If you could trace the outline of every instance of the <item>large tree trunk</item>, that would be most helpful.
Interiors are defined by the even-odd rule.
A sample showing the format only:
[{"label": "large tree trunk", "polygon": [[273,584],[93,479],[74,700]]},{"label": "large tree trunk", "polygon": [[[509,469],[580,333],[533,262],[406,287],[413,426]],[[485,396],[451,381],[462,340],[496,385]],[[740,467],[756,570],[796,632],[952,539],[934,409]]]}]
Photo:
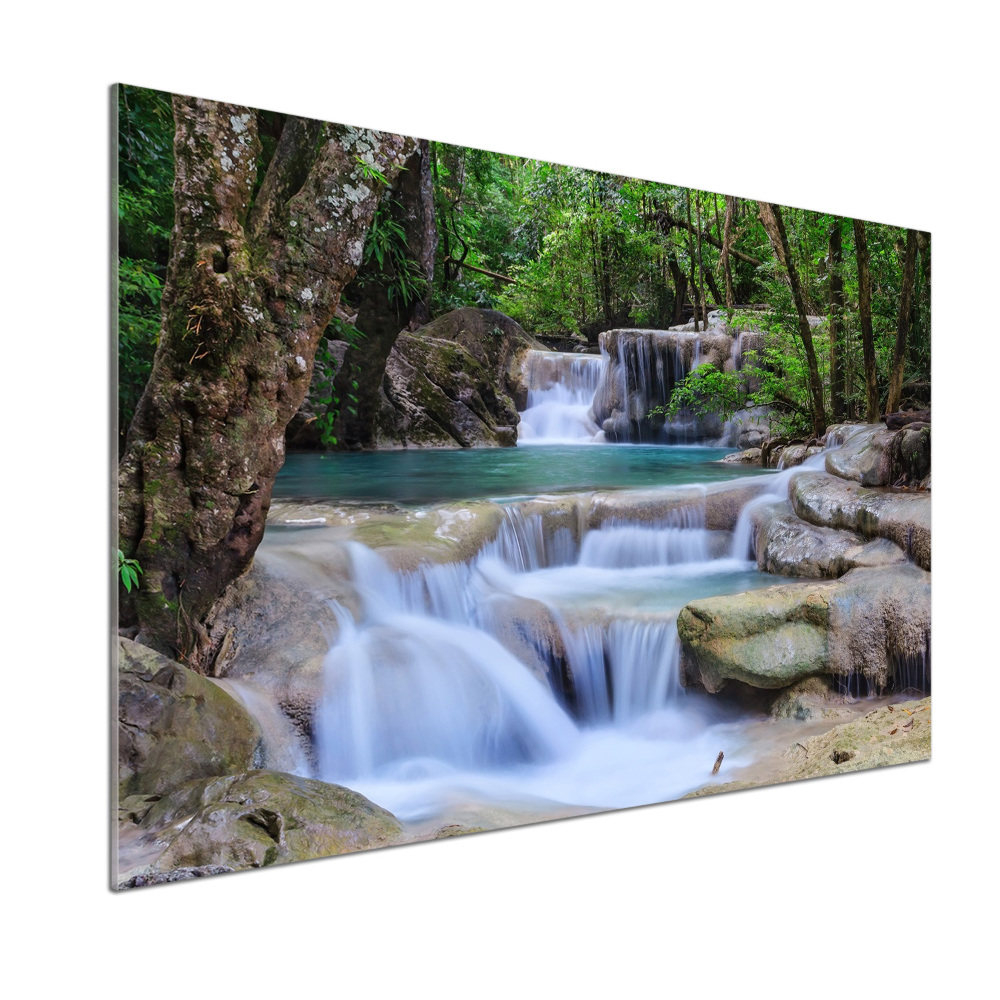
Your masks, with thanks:
[{"label": "large tree trunk", "polygon": [[139,640],[206,671],[215,653],[206,625],[228,584],[248,568],[261,538],[275,477],[284,459],[284,430],[308,389],[316,347],[345,287],[360,263],[364,238],[380,196],[380,183],[370,175],[374,168],[392,182],[417,141],[402,136],[289,119],[283,132],[251,212],[259,145],[255,112],[246,107],[175,96],[175,216],[160,335],[153,370],[131,426],[119,470],[119,546],[127,556],[137,558],[143,570],[139,588],[123,600],[123,620],[138,622]]},{"label": "large tree trunk", "polygon": [[724,234],[723,238],[722,263],[725,285],[725,307],[731,314],[734,307],[734,298],[732,276],[730,260],[730,251],[732,240],[732,232],[735,197],[725,195]]},{"label": "large tree trunk", "polygon": [[843,263],[841,220],[837,217],[831,227],[829,237],[830,279],[830,305],[828,321],[830,344],[831,392],[831,410],[834,421],[842,421],[845,417],[845,361],[843,316],[844,312],[844,286],[842,269]]},{"label": "large tree trunk", "polygon": [[914,284],[917,249],[917,239],[915,230],[907,229],[904,268],[899,308],[893,361],[890,378],[886,413],[895,413],[899,408],[901,403],[907,340]]},{"label": "large tree trunk", "polygon": [[867,243],[865,225],[862,220],[854,219],[853,226],[855,239],[859,294],[859,315],[862,337],[866,393],[866,421],[870,423],[876,422],[879,417],[879,398],[877,382],[876,361],[871,309],[870,259]]},{"label": "large tree trunk", "polygon": [[826,421],[823,397],[823,387],[821,382],[806,308],[797,271],[790,250],[785,227],[780,208],[777,204],[768,204],[767,210],[775,230],[776,237],[780,246],[798,318],[799,333],[805,350],[808,367],[813,429],[815,436],[820,437],[825,433]]},{"label": "large tree trunk", "polygon": [[[354,283],[360,298],[355,327],[364,335],[356,349],[348,349],[333,382],[333,395],[339,402],[339,412],[334,428],[339,447],[366,448],[373,446],[375,417],[379,407],[379,392],[388,358],[401,330],[410,325],[423,325],[430,320],[429,306],[433,283],[437,239],[428,143],[422,140],[417,150],[405,164],[393,193],[393,218],[404,231],[408,256],[417,265],[426,283],[423,295],[407,303],[389,297],[387,282],[394,276],[381,274],[373,260],[363,267]],[[346,295],[350,301],[354,293],[349,288]]]}]

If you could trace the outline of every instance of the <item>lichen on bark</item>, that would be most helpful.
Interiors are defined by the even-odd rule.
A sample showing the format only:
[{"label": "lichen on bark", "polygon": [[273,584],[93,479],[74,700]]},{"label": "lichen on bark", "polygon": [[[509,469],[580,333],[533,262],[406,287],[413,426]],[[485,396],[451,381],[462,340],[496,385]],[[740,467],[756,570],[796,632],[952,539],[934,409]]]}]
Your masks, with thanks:
[{"label": "lichen on bark", "polygon": [[391,184],[418,142],[414,138],[288,118],[254,202],[260,146],[255,110],[240,106],[179,96],[174,98],[175,215],[158,346],[152,372],[130,429],[119,469],[119,545],[126,556],[138,559],[143,569],[140,588],[122,596],[122,619],[139,624],[139,639],[201,670],[210,669],[216,643],[211,630],[213,610],[229,584],[248,568],[262,536],[274,479],[284,460],[284,429],[302,402],[309,385],[316,346],[361,258],[356,249],[362,243],[385,185],[372,179],[374,171]]}]

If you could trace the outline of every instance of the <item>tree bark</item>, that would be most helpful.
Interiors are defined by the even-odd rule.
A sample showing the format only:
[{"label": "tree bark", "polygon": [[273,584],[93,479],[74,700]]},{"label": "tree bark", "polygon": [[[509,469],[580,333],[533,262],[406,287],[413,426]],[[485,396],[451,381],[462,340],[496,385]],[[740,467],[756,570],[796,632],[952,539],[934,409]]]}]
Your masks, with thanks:
[{"label": "tree bark", "polygon": [[313,124],[290,118],[288,145],[280,141],[260,190],[256,211],[251,211],[259,143],[255,111],[241,106],[174,96],[175,212],[170,261],[163,296],[161,332],[152,372],[129,432],[119,471],[119,545],[126,556],[138,559],[143,570],[139,588],[122,597],[123,620],[139,623],[139,640],[204,671],[211,668],[215,643],[208,630],[214,608],[230,583],[248,568],[262,536],[274,479],[284,459],[284,429],[307,393],[316,346],[337,305],[341,291],[360,265],[364,237],[381,194],[373,168],[392,182],[417,141],[396,135],[323,124],[307,153],[298,148],[301,137],[314,136]]},{"label": "tree bark", "polygon": [[680,325],[683,321],[683,312],[684,302],[687,296],[687,279],[679,265],[675,253],[670,252],[667,258],[668,267],[674,284],[674,308],[672,325]]},{"label": "tree bark", "polygon": [[735,198],[731,196],[725,196],[724,231],[722,253],[722,262],[725,285],[725,305],[727,310],[731,314],[734,308],[734,297],[730,259],[730,251],[732,239],[732,232]]},{"label": "tree bark", "polygon": [[888,398],[886,412],[893,413],[899,410],[902,399],[902,391],[907,341],[914,284],[917,249],[917,236],[914,230],[908,228],[906,240],[903,278],[900,299],[893,362],[890,377]]},{"label": "tree bark", "polygon": [[829,240],[830,278],[830,305],[828,321],[830,344],[831,390],[831,408],[834,421],[842,421],[845,417],[845,361],[843,320],[844,308],[843,258],[841,224],[841,220],[837,217],[830,229]]},{"label": "tree bark", "polygon": [[862,220],[853,219],[853,227],[855,239],[859,293],[859,316],[862,335],[866,393],[866,422],[871,423],[877,422],[879,415],[879,399],[871,308],[870,257],[867,244],[865,225]]},{"label": "tree bark", "polygon": [[687,188],[686,197],[686,202],[688,221],[688,247],[690,263],[690,285],[694,310],[694,331],[699,333],[699,315],[700,307],[696,274],[695,253],[693,236],[696,231],[691,220],[691,191]]},{"label": "tree bark", "polygon": [[[683,228],[693,235],[694,227],[692,223],[672,216],[668,211],[661,211],[659,215],[659,221],[664,228]],[[730,247],[730,252],[732,256],[754,266],[761,266],[763,261]],[[710,244],[721,250],[723,245],[722,241],[706,232],[701,235]]]},{"label": "tree bark", "polygon": [[697,250],[698,254],[699,272],[701,280],[700,285],[700,294],[702,305],[702,319],[705,329],[707,329],[707,308],[705,290],[705,270],[703,254],[702,229],[701,196],[700,190],[696,196],[697,225],[698,233]]},{"label": "tree bark", "polygon": [[767,211],[772,221],[777,239],[781,249],[798,317],[799,334],[805,350],[808,366],[813,428],[816,437],[820,437],[825,433],[826,423],[823,395],[823,387],[821,382],[806,308],[796,268],[790,250],[785,227],[780,208],[777,204],[767,204]]},{"label": "tree bark", "polygon": [[[767,234],[777,261],[781,265],[787,282],[791,285],[791,274],[788,263],[791,258],[787,235],[784,229],[783,220],[779,226],[780,209],[771,203],[762,202],[758,204],[758,214]],[[808,314],[816,314],[816,307],[807,294],[803,285],[797,277],[798,293]]]}]

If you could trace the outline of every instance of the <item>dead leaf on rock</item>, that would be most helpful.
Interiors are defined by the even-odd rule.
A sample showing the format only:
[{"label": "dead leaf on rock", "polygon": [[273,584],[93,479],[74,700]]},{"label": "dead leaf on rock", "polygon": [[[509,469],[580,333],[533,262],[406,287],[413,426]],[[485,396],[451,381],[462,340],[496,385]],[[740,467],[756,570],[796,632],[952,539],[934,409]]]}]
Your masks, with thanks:
[{"label": "dead leaf on rock", "polygon": [[896,734],[898,730],[898,727],[892,729],[889,734],[890,736]]}]

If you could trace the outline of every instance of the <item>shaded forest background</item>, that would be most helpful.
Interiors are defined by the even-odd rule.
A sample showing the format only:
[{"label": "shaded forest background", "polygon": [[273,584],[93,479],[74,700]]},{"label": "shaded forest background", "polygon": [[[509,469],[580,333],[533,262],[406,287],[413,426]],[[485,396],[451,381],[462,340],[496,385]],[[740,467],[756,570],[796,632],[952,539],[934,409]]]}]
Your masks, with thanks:
[{"label": "shaded forest background", "polygon": [[[930,234],[797,209],[431,141],[429,147],[437,241],[431,288],[424,269],[411,257],[392,191],[383,196],[365,241],[362,272],[347,290],[315,357],[319,375],[333,377],[336,361],[325,343],[346,340],[362,362],[368,333],[353,324],[367,283],[376,282],[404,326],[418,300],[429,304],[429,318],[463,306],[497,309],[511,316],[530,332],[560,349],[596,350],[598,333],[617,326],[663,328],[685,322],[704,324],[708,311],[724,307],[732,324],[767,331],[766,346],[750,358],[744,378],[703,371],[683,398],[729,412],[743,404],[771,405],[785,416],[782,432],[805,435],[819,418],[862,419],[906,406],[930,405]],[[122,442],[151,368],[160,328],[160,303],[169,257],[173,207],[173,118],[169,94],[123,85],[119,92],[119,429]],[[262,166],[272,157],[286,116],[258,111]],[[869,313],[873,348],[874,386],[866,387],[863,339]],[[804,335],[798,312],[825,319],[819,335]],[[787,259],[770,209],[777,209],[786,235]],[[358,402],[348,391],[333,407],[351,407]],[[814,354],[819,386],[810,385],[810,353]]]}]

